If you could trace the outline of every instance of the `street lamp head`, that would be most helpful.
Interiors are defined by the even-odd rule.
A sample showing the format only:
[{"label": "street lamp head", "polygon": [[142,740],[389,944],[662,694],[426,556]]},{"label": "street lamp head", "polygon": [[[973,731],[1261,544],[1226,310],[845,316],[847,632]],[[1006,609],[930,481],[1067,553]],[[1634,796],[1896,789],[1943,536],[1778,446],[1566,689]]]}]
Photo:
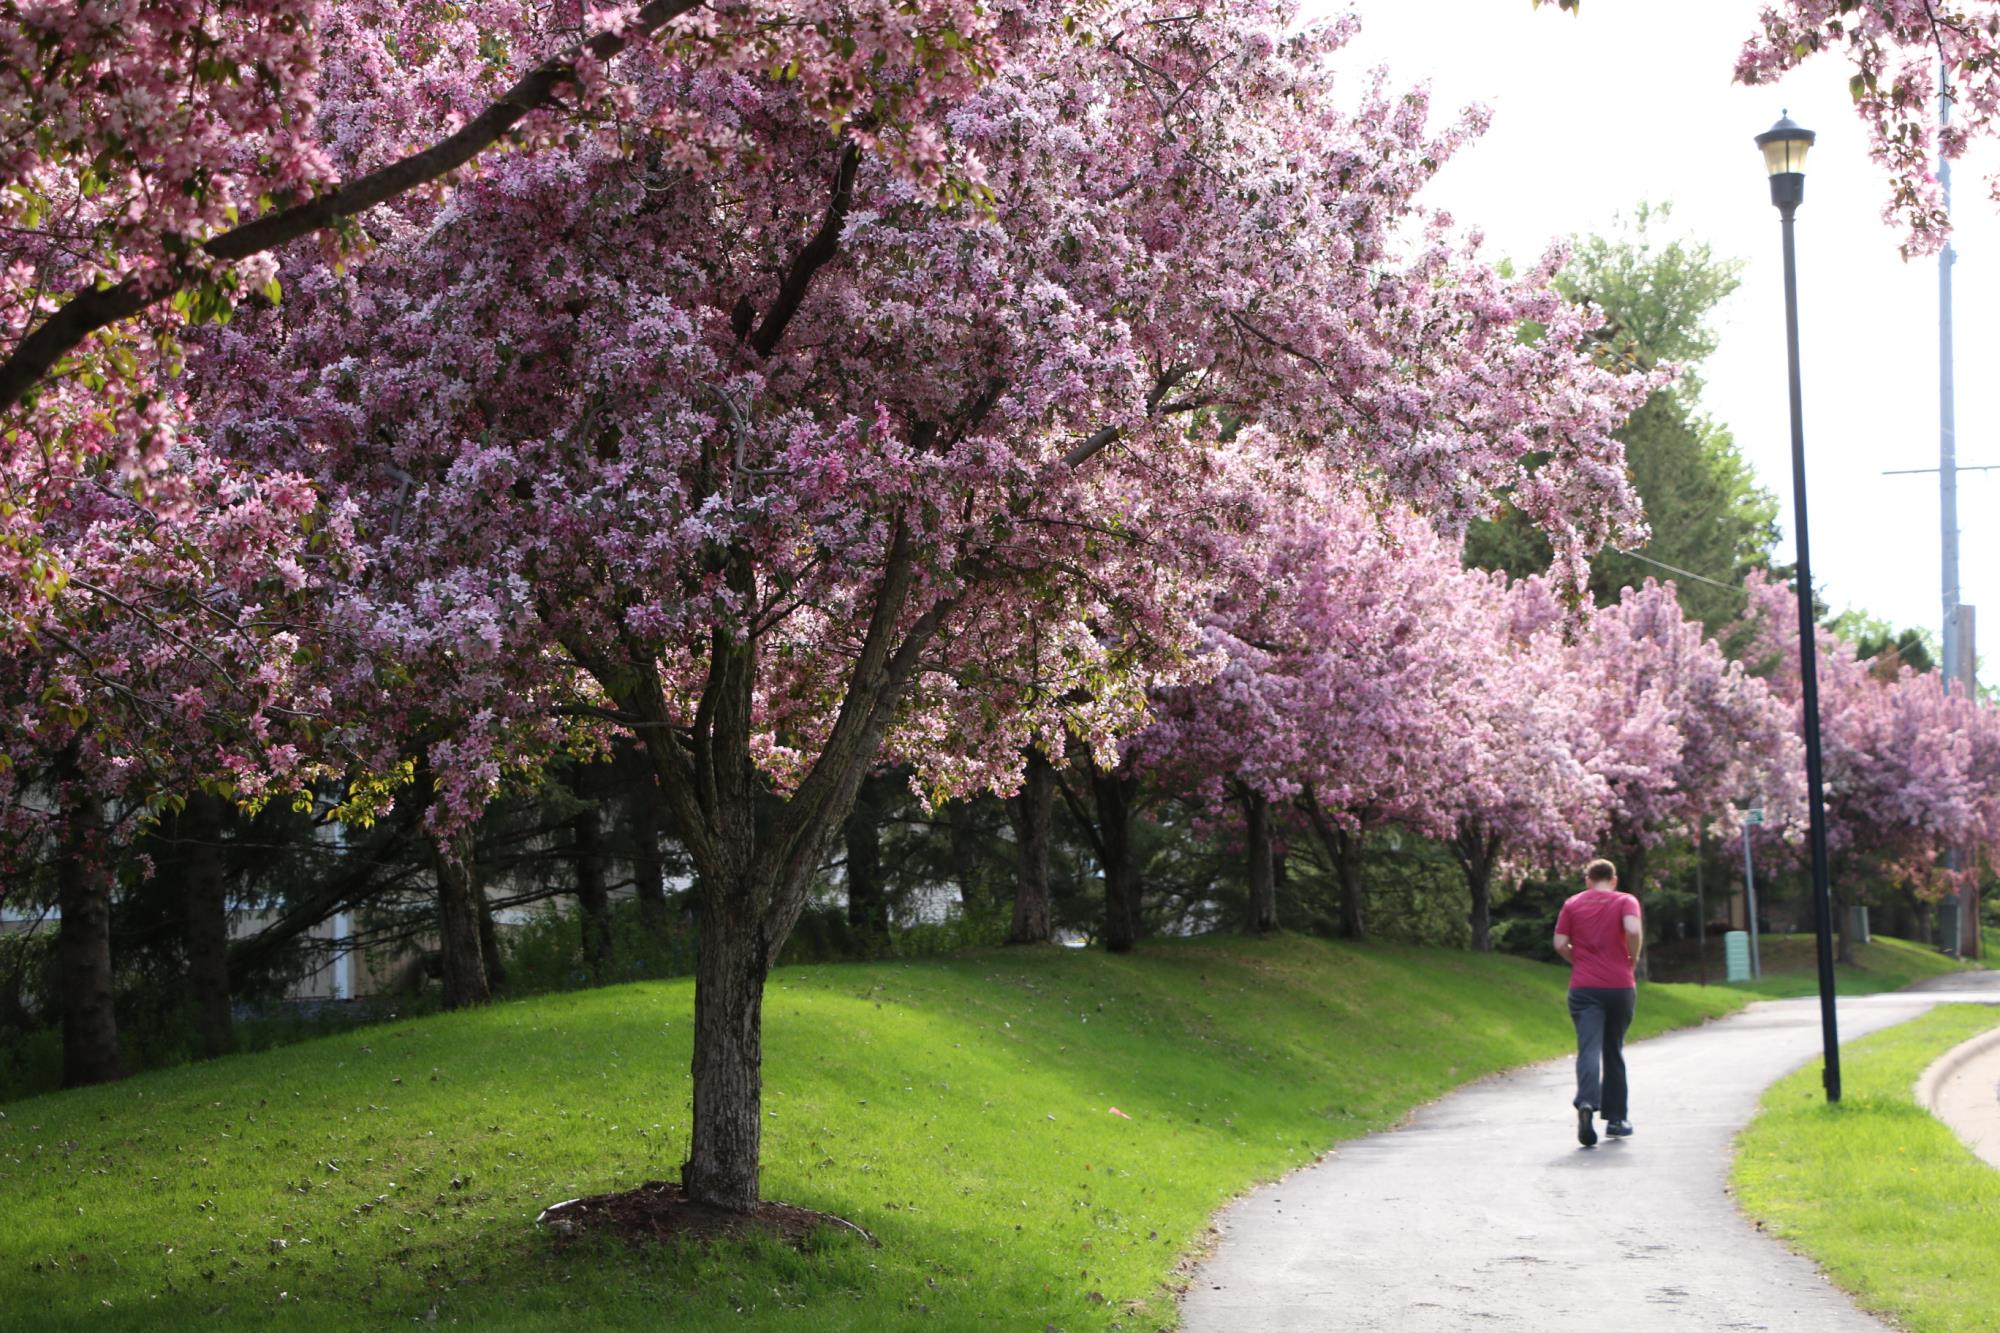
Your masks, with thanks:
[{"label": "street lamp head", "polygon": [[1796,207],[1802,200],[1804,164],[1809,150],[1816,138],[1814,132],[1800,127],[1785,115],[1767,131],[1757,136],[1755,140],[1763,154],[1770,179],[1773,203],[1783,209]]}]

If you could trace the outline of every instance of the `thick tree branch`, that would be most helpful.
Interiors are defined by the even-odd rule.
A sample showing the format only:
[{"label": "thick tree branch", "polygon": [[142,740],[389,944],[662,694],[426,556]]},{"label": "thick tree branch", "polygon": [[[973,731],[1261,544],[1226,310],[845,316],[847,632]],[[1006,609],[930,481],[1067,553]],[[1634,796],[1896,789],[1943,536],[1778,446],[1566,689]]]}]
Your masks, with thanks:
[{"label": "thick tree branch", "polygon": [[827,210],[817,231],[791,263],[770,309],[749,338],[749,345],[761,356],[770,357],[799,308],[817,272],[834,257],[852,203],[854,181],[862,153],[858,145],[849,140],[843,144]]},{"label": "thick tree branch", "polygon": [[[561,90],[574,85],[576,61],[586,53],[604,62],[702,4],[704,0],[650,0],[625,31],[601,33],[544,60],[460,130],[440,142],[302,204],[281,209],[213,237],[199,248],[211,258],[231,263],[281,246],[448,174],[488,148],[532,112],[553,105]],[[0,409],[16,404],[69,352],[95,331],[140,312],[189,284],[194,275],[188,270],[163,283],[155,273],[147,284],[135,277],[105,289],[86,288],[78,292],[0,362]]]},{"label": "thick tree branch", "polygon": [[860,756],[863,763],[875,752],[866,743],[877,725],[882,698],[889,686],[892,645],[914,582],[915,542],[901,517],[895,521],[871,615],[842,705],[815,764],[786,805],[784,820],[769,842],[776,866],[815,852],[808,845],[844,811],[844,803],[851,799],[849,770]]},{"label": "thick tree branch", "polygon": [[[1065,465],[1071,468],[1077,467],[1123,436],[1123,427],[1104,427],[1071,449],[1064,459]],[[1164,371],[1148,395],[1146,405],[1149,416],[1159,411],[1166,395],[1188,375],[1193,368],[1188,366],[1173,366]]]}]

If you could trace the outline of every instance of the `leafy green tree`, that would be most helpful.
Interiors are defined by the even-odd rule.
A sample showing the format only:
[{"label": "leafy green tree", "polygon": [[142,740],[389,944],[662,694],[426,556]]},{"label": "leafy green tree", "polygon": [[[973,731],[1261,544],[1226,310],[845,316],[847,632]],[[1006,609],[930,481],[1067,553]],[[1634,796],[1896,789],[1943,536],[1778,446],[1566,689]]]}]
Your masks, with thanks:
[{"label": "leafy green tree", "polygon": [[[1558,285],[1570,298],[1596,304],[1607,320],[1598,334],[1600,354],[1608,363],[1644,369],[1671,362],[1681,369],[1678,383],[1652,396],[1620,431],[1633,483],[1643,500],[1654,534],[1644,546],[1627,553],[1606,548],[1594,560],[1590,591],[1599,605],[1615,601],[1620,591],[1651,576],[1676,580],[1684,608],[1714,633],[1740,614],[1744,601],[1737,587],[1749,570],[1768,567],[1768,553],[1776,538],[1777,498],[1758,484],[1727,428],[1706,416],[1701,407],[1699,364],[1717,349],[1712,312],[1739,284],[1740,263],[1717,257],[1708,244],[1659,236],[1670,207],[1642,203],[1613,236],[1581,239]],[[1467,563],[1523,575],[1548,567],[1550,548],[1526,517],[1508,506],[1493,519],[1475,524],[1466,544]]]},{"label": "leafy green tree", "polygon": [[1918,673],[1930,671],[1937,667],[1937,647],[1929,630],[1915,627],[1896,629],[1888,622],[1857,608],[1852,608],[1825,621],[1833,633],[1854,646],[1857,657],[1870,662],[1872,670],[1886,678],[1892,678],[1905,665]]}]

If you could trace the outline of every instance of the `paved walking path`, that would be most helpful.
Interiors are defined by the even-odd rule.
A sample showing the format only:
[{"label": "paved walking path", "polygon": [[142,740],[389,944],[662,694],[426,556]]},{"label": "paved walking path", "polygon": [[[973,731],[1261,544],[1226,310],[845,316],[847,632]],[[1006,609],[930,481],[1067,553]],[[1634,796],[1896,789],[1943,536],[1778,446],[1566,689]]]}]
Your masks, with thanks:
[{"label": "paved walking path", "polygon": [[[1190,1333],[1381,1330],[1397,1333],[1613,1328],[1628,1333],[1698,1329],[1830,1333],[1886,1327],[1857,1309],[1809,1263],[1753,1228],[1725,1192],[1732,1139],[1771,1082],[1817,1055],[1821,1041],[1817,1000],[1762,1002],[1731,1018],[1628,1046],[1635,1137],[1583,1150],[1575,1141],[1572,1060],[1552,1062],[1473,1084],[1418,1112],[1408,1127],[1347,1143],[1325,1161],[1238,1201],[1221,1214],[1218,1251],[1196,1272],[1182,1309]],[[2000,1001],[2000,972],[1942,978],[1945,986],[1839,1001],[1840,1034],[1846,1040],[1915,1016],[1940,1000]]]},{"label": "paved walking path", "polygon": [[1945,1053],[1922,1073],[1916,1085],[1916,1100],[1944,1123],[1982,1160],[2000,1170],[2000,1027],[1974,1037]]}]

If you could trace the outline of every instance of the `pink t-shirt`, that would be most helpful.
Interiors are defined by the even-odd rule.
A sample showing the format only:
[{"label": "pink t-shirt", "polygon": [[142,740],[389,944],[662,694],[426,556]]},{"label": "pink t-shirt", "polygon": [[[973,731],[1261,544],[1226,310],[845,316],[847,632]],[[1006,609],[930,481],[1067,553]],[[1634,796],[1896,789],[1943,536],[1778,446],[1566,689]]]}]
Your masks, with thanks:
[{"label": "pink t-shirt", "polygon": [[1589,888],[1569,898],[1562,908],[1554,931],[1571,939],[1573,951],[1571,988],[1634,988],[1634,965],[1627,953],[1623,917],[1643,918],[1637,898],[1615,890]]}]

